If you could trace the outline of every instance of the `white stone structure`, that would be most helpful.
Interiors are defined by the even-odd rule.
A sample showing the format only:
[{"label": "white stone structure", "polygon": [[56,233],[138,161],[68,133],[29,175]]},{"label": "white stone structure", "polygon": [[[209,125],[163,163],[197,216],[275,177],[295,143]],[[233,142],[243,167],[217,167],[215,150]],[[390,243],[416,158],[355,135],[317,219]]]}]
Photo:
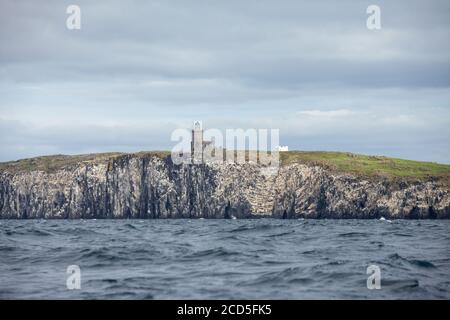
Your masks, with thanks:
[{"label": "white stone structure", "polygon": [[281,152],[285,152],[289,151],[289,147],[287,146],[278,146],[277,148],[276,146],[276,151]]}]

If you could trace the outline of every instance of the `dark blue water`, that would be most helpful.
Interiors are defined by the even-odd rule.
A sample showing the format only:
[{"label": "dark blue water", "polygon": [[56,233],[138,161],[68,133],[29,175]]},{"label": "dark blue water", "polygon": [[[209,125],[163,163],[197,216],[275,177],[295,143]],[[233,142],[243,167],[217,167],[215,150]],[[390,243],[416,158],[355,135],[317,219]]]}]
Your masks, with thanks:
[{"label": "dark blue water", "polygon": [[[450,298],[450,221],[396,221],[390,222],[371,220],[260,220],[134,220],[22,221],[0,220],[0,298],[39,299],[206,299],[308,299],[328,298],[375,299]],[[79,265],[81,269],[81,290],[71,291],[66,288],[66,270],[69,265]],[[366,270],[373,263],[381,268],[381,290],[368,290]]]}]

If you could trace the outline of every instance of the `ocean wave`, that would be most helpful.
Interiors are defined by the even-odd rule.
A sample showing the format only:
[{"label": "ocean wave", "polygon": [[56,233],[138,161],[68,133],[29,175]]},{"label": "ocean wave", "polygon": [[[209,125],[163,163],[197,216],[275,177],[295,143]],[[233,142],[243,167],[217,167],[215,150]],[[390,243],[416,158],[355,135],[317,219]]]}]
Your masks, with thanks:
[{"label": "ocean wave", "polygon": [[[2,221],[0,228],[0,281],[2,288],[16,288],[12,291],[0,291],[1,298],[108,299],[234,299],[281,299],[354,298],[359,299],[384,298],[400,299],[419,298],[450,299],[448,275],[450,271],[450,256],[448,252],[448,231],[450,221],[423,221],[420,226],[414,221],[404,221],[387,225],[372,221],[339,221],[331,220],[287,221],[265,220],[210,221],[188,220],[147,221],[143,223],[123,220],[99,220],[95,222],[71,221]],[[65,280],[67,265],[79,264],[82,274],[82,291],[66,291]],[[380,265],[382,273],[382,289],[376,292],[367,290],[367,267],[372,264]]]},{"label": "ocean wave", "polygon": [[236,228],[229,231],[230,232],[234,233],[235,232],[248,232],[261,231],[265,231],[279,228],[283,225],[271,224],[256,224],[254,225],[242,225]]},{"label": "ocean wave", "polygon": [[228,250],[222,247],[218,247],[218,248],[202,250],[195,252],[184,257],[182,258],[187,259],[210,258],[221,257],[233,256],[240,255],[241,253],[233,251]]},{"label": "ocean wave", "polygon": [[368,235],[367,233],[359,232],[348,232],[344,233],[338,234],[339,237],[345,237],[343,238],[354,237],[367,237]]},{"label": "ocean wave", "polygon": [[391,255],[388,258],[389,260],[398,264],[399,263],[406,263],[410,265],[415,266],[422,268],[436,268],[436,266],[431,262],[426,260],[410,259],[405,258],[396,253]]},{"label": "ocean wave", "polygon": [[286,232],[285,232],[274,234],[268,235],[264,237],[270,238],[281,237],[295,233],[295,230],[290,231]]}]

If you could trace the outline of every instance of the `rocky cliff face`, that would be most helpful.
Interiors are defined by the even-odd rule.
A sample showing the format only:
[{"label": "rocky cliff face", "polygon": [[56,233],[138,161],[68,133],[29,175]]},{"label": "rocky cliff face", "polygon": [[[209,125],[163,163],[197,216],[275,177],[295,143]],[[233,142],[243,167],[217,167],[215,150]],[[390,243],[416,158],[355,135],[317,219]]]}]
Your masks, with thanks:
[{"label": "rocky cliff face", "polygon": [[414,183],[394,183],[384,180],[371,181],[349,175],[335,174],[321,167],[298,164],[291,164],[275,169],[254,164],[174,165],[169,158],[150,156],[141,157],[130,155],[123,155],[104,162],[87,162],[48,173],[41,171],[28,171],[15,172],[4,170],[0,171],[0,218],[194,218],[198,217],[217,218],[268,216],[283,218],[393,218],[450,218],[450,189],[432,182]]}]

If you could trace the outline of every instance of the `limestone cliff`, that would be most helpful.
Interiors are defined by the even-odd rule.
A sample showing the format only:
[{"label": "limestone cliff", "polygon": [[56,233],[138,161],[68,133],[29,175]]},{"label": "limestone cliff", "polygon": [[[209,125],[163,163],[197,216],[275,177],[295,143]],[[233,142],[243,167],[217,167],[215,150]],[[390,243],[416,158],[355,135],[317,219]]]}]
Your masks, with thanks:
[{"label": "limestone cliff", "polygon": [[388,218],[450,218],[450,189],[447,185],[432,181],[412,182],[383,179],[370,179],[346,173],[337,173],[320,165],[296,163],[283,164],[278,170],[252,163],[240,164],[174,165],[168,156],[136,155],[115,155],[101,161],[80,161],[51,170],[29,169],[14,169],[14,165],[0,168],[0,218],[200,218],[219,218],[265,216],[285,218],[378,218],[382,216]]}]

